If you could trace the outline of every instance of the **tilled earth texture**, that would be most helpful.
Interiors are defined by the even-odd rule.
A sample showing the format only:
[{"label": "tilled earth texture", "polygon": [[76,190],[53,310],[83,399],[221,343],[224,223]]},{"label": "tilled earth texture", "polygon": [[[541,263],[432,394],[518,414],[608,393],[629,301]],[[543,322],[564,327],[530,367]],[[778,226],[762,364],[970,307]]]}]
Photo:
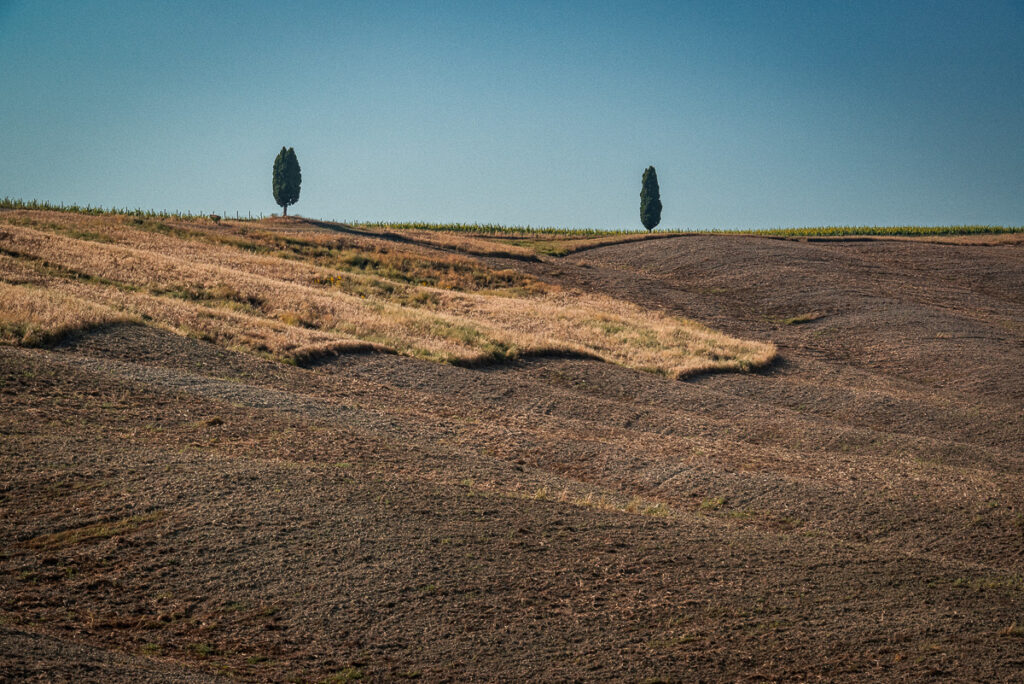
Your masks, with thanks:
[{"label": "tilled earth texture", "polygon": [[778,343],[781,357],[768,371],[673,380],[596,361],[546,358],[473,370],[382,354],[340,356],[306,368],[277,363],[147,327],[122,325],[72,336],[49,348],[0,348],[0,679],[59,681],[131,681],[578,680],[958,680],[1023,681],[1024,645],[1024,246],[1020,241],[835,240],[793,241],[751,237],[685,236],[595,248],[557,260],[496,262],[571,287],[607,293],[701,321],[735,335]]}]

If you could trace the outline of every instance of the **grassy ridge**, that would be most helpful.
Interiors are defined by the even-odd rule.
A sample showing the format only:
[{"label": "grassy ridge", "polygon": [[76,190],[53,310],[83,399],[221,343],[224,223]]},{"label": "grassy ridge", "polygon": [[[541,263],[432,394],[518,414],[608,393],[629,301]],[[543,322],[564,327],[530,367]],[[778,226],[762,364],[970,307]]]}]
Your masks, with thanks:
[{"label": "grassy ridge", "polygon": [[[6,196],[0,200],[0,209],[17,210],[33,210],[52,211],[97,216],[107,215],[118,216],[130,216],[154,219],[172,219],[180,221],[185,221],[203,218],[209,218],[210,214],[194,214],[190,212],[172,212],[164,211],[112,207],[106,208],[100,206],[69,204],[61,203],[57,204],[46,201],[14,199]],[[242,216],[236,214],[231,220],[243,221],[258,220],[264,218],[262,214]]]},{"label": "grassy ridge", "polygon": [[[477,223],[394,222],[381,221],[369,222],[351,221],[348,224],[374,229],[411,230],[457,233],[514,240],[530,240],[529,246],[535,246],[535,241],[547,238],[562,240],[625,237],[655,235],[714,234],[783,237],[907,236],[999,234],[1024,232],[1024,226],[964,225],[934,226],[830,226],[787,228],[743,229],[663,230],[651,232],[641,229],[607,229],[540,227]],[[57,204],[36,200],[24,200],[5,197],[0,200],[0,209],[42,210],[93,215],[121,215],[155,219],[169,219],[184,221],[208,218],[209,214],[199,214],[124,208]],[[265,219],[262,213],[258,215],[234,216],[231,220],[242,221]],[[541,252],[552,254],[567,253],[555,248]]]}]

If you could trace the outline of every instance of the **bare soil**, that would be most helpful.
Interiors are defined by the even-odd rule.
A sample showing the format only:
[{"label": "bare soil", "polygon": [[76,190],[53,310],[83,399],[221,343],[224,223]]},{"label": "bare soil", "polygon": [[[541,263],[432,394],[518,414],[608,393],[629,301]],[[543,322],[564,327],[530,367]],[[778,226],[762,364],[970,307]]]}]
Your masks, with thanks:
[{"label": "bare soil", "polygon": [[0,680],[205,681],[220,678],[267,681],[428,680],[1021,680],[1024,648],[1024,244],[877,240],[800,241],[721,236],[686,236],[595,248],[560,259],[493,261],[569,286],[598,291],[699,320],[728,333],[778,343],[782,357],[769,371],[674,380],[589,360],[545,358],[475,370],[380,354],[340,356],[305,368],[280,364],[147,327],[125,325],[79,334],[47,349],[0,348]]}]

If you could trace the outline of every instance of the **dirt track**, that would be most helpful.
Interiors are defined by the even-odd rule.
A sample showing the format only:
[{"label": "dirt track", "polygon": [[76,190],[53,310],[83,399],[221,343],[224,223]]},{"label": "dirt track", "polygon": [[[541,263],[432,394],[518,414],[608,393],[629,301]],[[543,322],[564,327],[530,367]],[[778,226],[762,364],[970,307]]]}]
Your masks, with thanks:
[{"label": "dirt track", "polygon": [[722,680],[1015,679],[1024,667],[1024,244],[955,245],[908,241],[799,242],[709,235],[609,246],[542,263],[507,262],[571,286],[599,290],[706,322],[730,333],[777,342],[783,360],[765,374],[719,375],[678,382],[592,361],[544,359],[476,371],[381,355],[343,357],[308,370],[280,365],[147,328],[128,326],[80,336],[51,349],[0,349],[0,549],[0,678],[187,681],[224,676],[265,680],[346,678]]}]

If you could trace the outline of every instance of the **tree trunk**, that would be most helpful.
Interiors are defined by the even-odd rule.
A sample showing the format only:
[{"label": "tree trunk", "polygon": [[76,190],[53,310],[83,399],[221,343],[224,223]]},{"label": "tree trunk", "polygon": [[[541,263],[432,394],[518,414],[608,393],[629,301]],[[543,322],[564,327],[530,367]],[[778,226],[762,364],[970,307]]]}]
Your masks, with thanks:
[{"label": "tree trunk", "polygon": [[283,216],[286,217],[287,217],[287,205],[284,205],[283,208]]}]

